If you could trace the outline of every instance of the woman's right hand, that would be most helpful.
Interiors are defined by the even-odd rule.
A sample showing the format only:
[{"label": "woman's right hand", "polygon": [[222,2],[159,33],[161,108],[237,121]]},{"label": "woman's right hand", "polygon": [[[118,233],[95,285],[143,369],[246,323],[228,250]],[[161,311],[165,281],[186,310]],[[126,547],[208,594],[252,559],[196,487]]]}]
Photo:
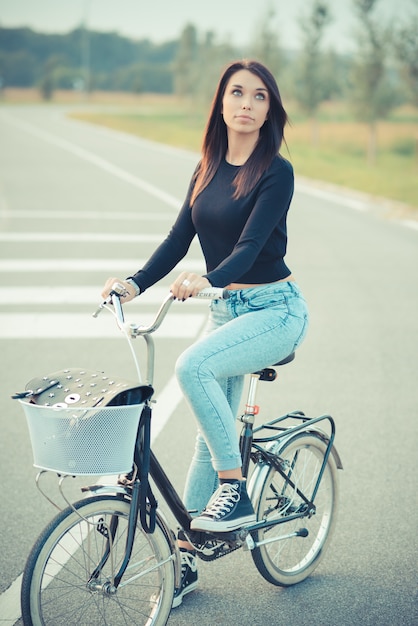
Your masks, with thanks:
[{"label": "woman's right hand", "polygon": [[110,277],[112,278],[108,278],[101,293],[104,300],[108,297],[111,291],[114,284],[117,283],[123,285],[127,292],[127,295],[121,297],[121,301],[123,304],[129,302],[135,298],[136,294],[134,287],[128,282],[119,278],[115,277]]}]

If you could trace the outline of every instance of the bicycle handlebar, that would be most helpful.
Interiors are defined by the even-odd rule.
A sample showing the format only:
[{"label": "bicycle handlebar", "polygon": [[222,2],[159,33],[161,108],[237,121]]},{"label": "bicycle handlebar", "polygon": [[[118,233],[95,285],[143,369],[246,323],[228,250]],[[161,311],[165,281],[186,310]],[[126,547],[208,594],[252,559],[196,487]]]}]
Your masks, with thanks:
[{"label": "bicycle handlebar", "polygon": [[[153,333],[158,329],[166,316],[171,305],[176,299],[171,292],[165,298],[159,308],[154,319],[149,326],[142,326],[131,323],[127,329],[132,338]],[[118,324],[122,329],[125,325],[123,310],[120,298],[127,294],[125,287],[119,283],[115,283],[112,287],[109,297],[100,305],[93,315],[93,317],[97,317],[100,312],[109,304],[113,305]],[[229,292],[223,288],[209,287],[200,291],[197,295],[192,297],[220,300],[229,298]]]}]

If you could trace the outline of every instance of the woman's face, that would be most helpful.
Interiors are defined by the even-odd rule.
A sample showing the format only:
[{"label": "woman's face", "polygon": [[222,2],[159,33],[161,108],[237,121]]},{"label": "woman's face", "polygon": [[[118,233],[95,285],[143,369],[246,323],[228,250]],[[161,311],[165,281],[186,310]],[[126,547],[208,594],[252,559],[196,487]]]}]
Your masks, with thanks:
[{"label": "woman's face", "polygon": [[222,102],[222,112],[225,123],[230,131],[247,134],[255,133],[258,135],[260,129],[263,125],[267,117],[269,109],[269,94],[267,88],[263,82],[258,76],[247,70],[243,69],[238,71],[231,76],[226,87]]}]

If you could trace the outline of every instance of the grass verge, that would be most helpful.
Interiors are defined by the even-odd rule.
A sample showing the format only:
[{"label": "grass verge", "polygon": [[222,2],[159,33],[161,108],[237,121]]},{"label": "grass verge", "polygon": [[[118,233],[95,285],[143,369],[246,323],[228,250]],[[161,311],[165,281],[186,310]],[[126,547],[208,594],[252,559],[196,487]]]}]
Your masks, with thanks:
[{"label": "grass verge", "polygon": [[[289,152],[284,146],[283,154],[292,161],[297,175],[342,186],[401,203],[415,209],[418,216],[418,111],[415,119],[409,111],[390,120],[379,122],[377,129],[378,150],[376,162],[370,165],[367,158],[368,130],[366,125],[349,120],[320,119],[317,129],[317,143],[313,144],[311,123],[305,119],[297,119],[287,130],[286,135]],[[146,105],[135,110],[105,111],[80,111],[71,115],[82,120],[182,148],[199,151],[206,118],[206,111],[191,111],[175,102],[166,107],[160,102],[154,107]]]}]

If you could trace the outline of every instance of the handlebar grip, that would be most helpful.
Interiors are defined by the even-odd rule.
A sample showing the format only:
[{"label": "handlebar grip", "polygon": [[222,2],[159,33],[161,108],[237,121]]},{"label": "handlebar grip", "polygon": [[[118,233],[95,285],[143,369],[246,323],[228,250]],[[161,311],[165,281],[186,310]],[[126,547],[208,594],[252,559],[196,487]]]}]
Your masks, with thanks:
[{"label": "handlebar grip", "polygon": [[120,283],[117,282],[112,285],[112,289],[110,293],[110,295],[116,295],[122,297],[124,297],[128,292],[126,288]]},{"label": "handlebar grip", "polygon": [[192,297],[199,298],[216,299],[220,299],[225,300],[229,298],[229,291],[223,288],[213,287],[207,287],[200,291],[197,295]]},{"label": "handlebar grip", "polygon": [[123,323],[123,314],[120,301],[120,298],[128,294],[128,292],[124,286],[120,283],[116,282],[112,286],[112,288],[108,296],[105,301],[101,303],[93,314],[93,318],[97,318],[99,314],[107,304],[113,304],[117,310],[118,317]]}]

